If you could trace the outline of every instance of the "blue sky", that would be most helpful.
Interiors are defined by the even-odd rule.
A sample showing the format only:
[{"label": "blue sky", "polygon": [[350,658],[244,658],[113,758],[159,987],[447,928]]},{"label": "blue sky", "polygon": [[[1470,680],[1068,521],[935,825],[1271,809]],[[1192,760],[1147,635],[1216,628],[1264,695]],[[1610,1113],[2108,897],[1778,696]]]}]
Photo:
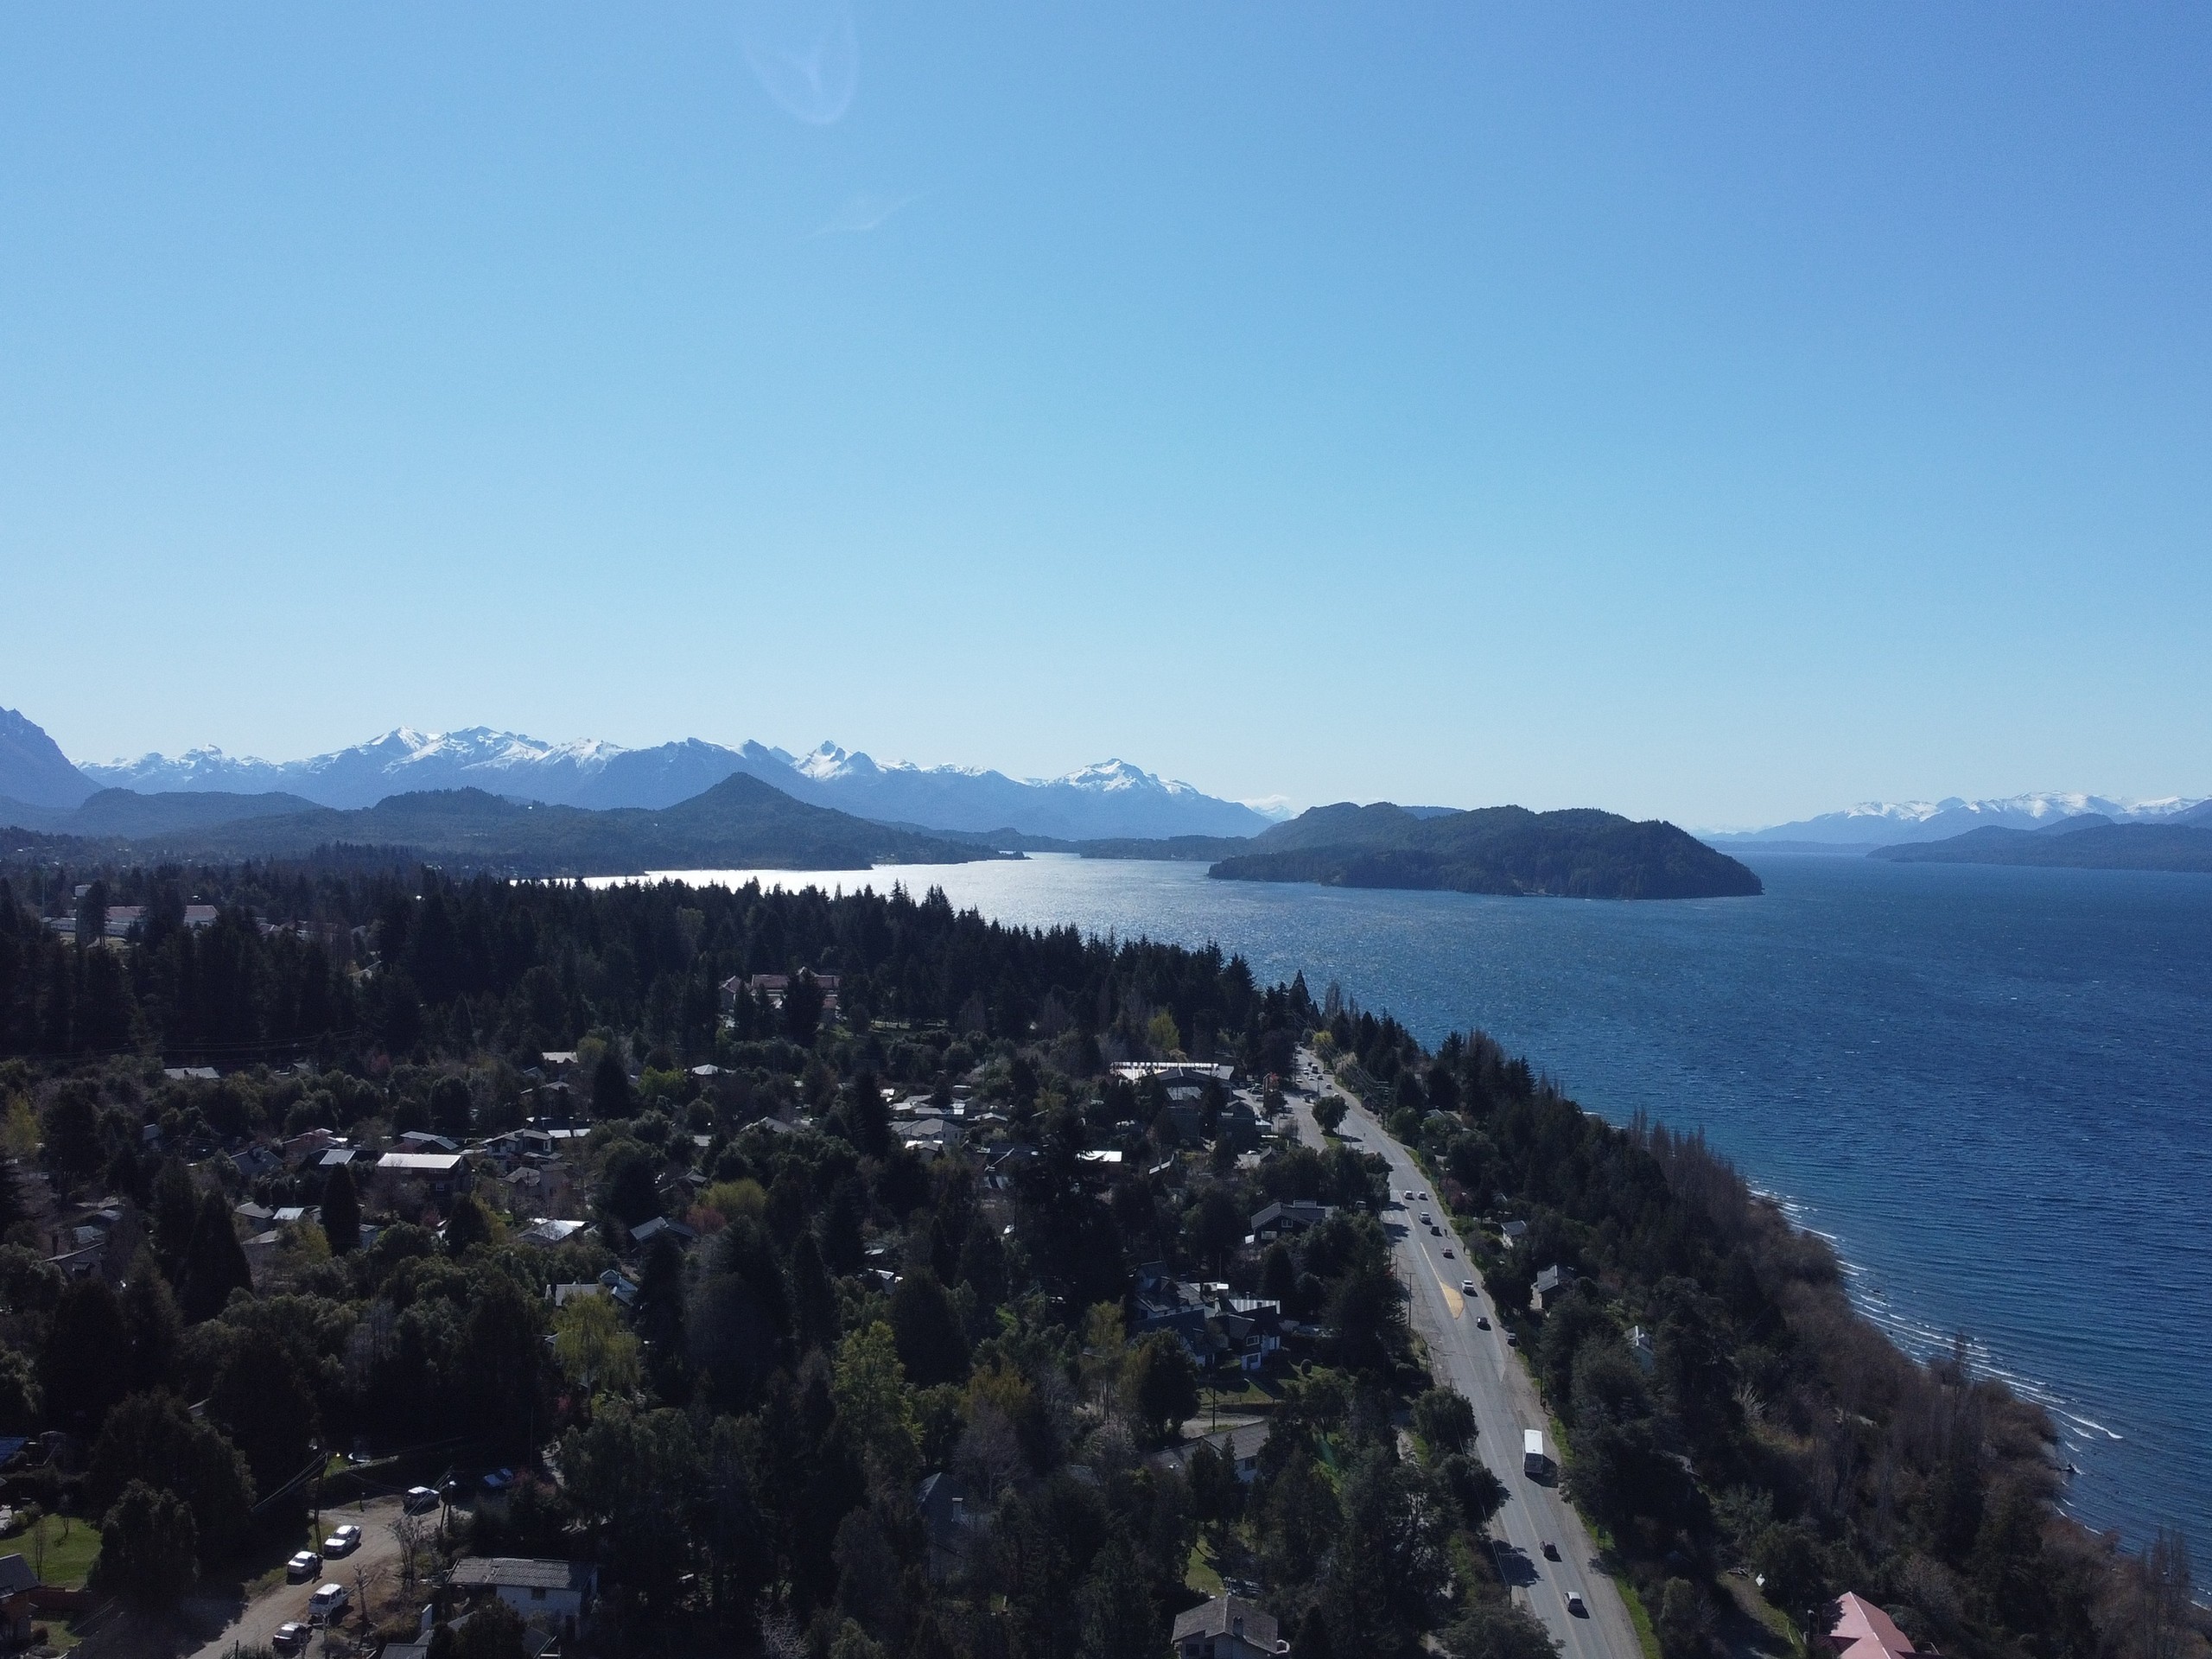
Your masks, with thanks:
[{"label": "blue sky", "polygon": [[0,18],[0,582],[10,614],[0,690],[83,759],[205,743],[284,759],[410,725],[495,724],[553,738],[836,740],[879,755],[1050,773],[1115,753],[1229,796],[1602,805],[1710,826],[1774,821],[1859,798],[2070,786],[2132,795],[2212,792],[2209,642],[2212,11],[2180,5],[1557,6],[1177,4],[377,5],[16,6]]}]

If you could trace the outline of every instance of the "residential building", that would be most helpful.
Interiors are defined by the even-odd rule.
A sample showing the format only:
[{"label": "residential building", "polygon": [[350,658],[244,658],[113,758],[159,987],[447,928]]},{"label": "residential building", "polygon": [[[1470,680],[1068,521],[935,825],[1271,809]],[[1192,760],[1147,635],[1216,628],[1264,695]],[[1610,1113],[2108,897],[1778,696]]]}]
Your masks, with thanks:
[{"label": "residential building", "polygon": [[18,1553],[0,1556],[0,1626],[10,1643],[28,1643],[32,1637],[35,1611],[30,1593],[41,1583],[38,1575],[23,1555]]},{"label": "residential building", "polygon": [[1171,1640],[1181,1659],[1267,1659],[1288,1651],[1288,1643],[1278,1638],[1276,1619],[1243,1597],[1224,1594],[1177,1616]]},{"label": "residential building", "polygon": [[1838,1600],[1838,1618],[1826,1637],[1825,1645],[1836,1659],[1903,1659],[1919,1651],[1885,1611],[1853,1592],[1845,1592]]},{"label": "residential building", "polygon": [[917,1488],[916,1501],[928,1539],[927,1573],[932,1582],[943,1583],[965,1577],[973,1567],[991,1526],[992,1511],[960,1478],[949,1472],[930,1474]]},{"label": "residential building", "polygon": [[1334,1213],[1334,1207],[1305,1200],[1272,1203],[1250,1217],[1251,1233],[1255,1242],[1269,1242],[1285,1233],[1301,1233],[1319,1224]]},{"label": "residential building", "polygon": [[470,1557],[454,1562],[449,1582],[465,1591],[489,1591],[527,1621],[560,1621],[580,1618],[588,1611],[596,1589],[596,1568],[589,1563],[538,1559]]}]

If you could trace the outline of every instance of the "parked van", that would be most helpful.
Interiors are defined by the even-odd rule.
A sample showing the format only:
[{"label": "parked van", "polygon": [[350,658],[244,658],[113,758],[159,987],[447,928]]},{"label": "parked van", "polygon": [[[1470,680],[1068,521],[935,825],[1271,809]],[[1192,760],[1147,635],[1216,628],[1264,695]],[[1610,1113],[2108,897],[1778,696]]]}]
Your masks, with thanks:
[{"label": "parked van", "polygon": [[348,1593],[343,1585],[334,1582],[327,1582],[317,1588],[310,1598],[308,1609],[311,1623],[322,1625],[333,1624],[341,1619],[348,1602]]}]

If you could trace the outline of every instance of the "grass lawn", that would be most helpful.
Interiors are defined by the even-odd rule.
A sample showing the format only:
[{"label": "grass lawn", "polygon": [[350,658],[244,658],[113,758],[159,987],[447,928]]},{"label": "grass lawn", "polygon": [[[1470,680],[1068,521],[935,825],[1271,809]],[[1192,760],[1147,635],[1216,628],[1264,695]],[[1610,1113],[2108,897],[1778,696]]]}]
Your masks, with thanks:
[{"label": "grass lawn", "polygon": [[0,1553],[19,1553],[36,1568],[42,1563],[42,1581],[71,1588],[82,1587],[99,1550],[99,1529],[81,1517],[43,1516],[35,1527],[0,1543]]},{"label": "grass lawn", "polygon": [[1185,1580],[1187,1586],[1203,1595],[1210,1598],[1222,1594],[1223,1582],[1219,1573],[1212,1560],[1207,1542],[1203,1538],[1192,1546]]},{"label": "grass lawn", "polygon": [[1203,1387],[1200,1391],[1199,1408],[1195,1415],[1204,1418],[1212,1410],[1243,1411],[1270,1408],[1276,1403],[1276,1396],[1248,1376],[1241,1376],[1235,1388]]}]

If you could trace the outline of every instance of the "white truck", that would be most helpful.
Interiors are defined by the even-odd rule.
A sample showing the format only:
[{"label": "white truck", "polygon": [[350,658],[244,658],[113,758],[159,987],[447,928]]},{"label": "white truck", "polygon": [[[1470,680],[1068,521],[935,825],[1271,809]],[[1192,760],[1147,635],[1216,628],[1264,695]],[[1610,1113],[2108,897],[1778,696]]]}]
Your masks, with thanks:
[{"label": "white truck", "polygon": [[1543,1434],[1541,1430],[1531,1428],[1524,1431],[1524,1451],[1523,1462],[1524,1474],[1534,1478],[1541,1478],[1549,1471],[1549,1460],[1545,1451]]}]

